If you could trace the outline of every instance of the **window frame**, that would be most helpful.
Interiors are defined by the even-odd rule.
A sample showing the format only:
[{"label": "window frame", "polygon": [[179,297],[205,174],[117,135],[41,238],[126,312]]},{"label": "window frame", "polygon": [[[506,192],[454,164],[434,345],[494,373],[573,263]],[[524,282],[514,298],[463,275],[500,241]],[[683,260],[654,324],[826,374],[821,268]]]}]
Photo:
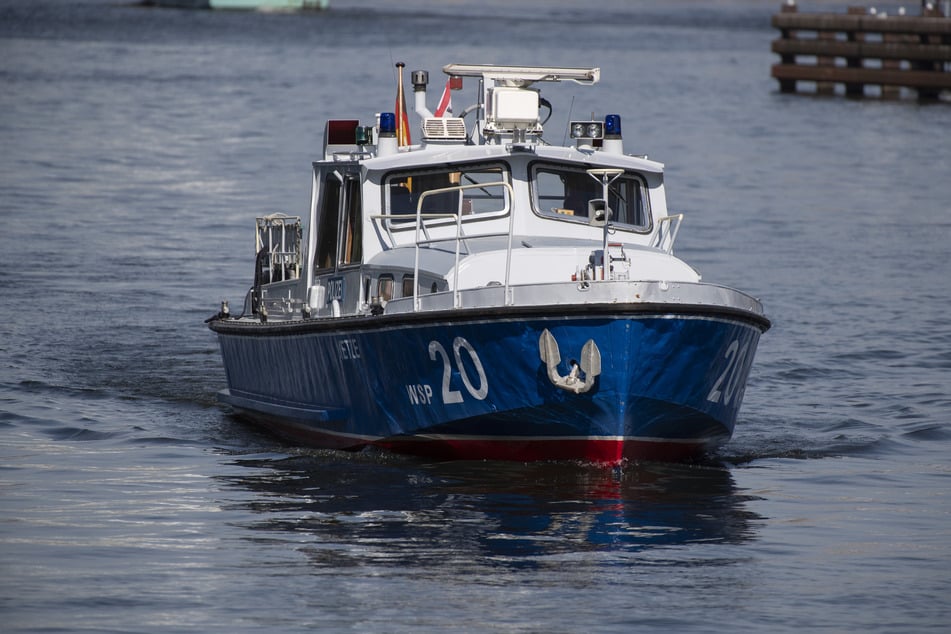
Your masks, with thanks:
[{"label": "window frame", "polygon": [[[335,271],[338,265],[338,255],[340,224],[340,207],[343,196],[344,184],[334,172],[326,172],[322,183],[317,213],[314,251],[313,268],[315,274],[322,274]],[[329,209],[333,200],[333,210]],[[325,266],[324,261],[328,262]]]},{"label": "window frame", "polygon": [[[392,230],[414,229],[415,225],[416,203],[411,201],[411,208],[408,212],[393,213],[392,194],[396,182],[408,178],[420,178],[428,176],[438,176],[444,174],[448,177],[454,173],[478,172],[487,173],[491,170],[499,170],[499,178],[486,184],[503,182],[511,186],[512,180],[512,170],[507,161],[478,161],[469,163],[422,166],[416,168],[395,170],[385,173],[381,181],[381,208],[388,228]],[[462,213],[462,223],[506,217],[511,212],[512,204],[507,186],[493,185],[492,189],[501,188],[502,208],[494,211]],[[455,218],[427,219],[424,223],[431,226],[451,224],[456,222]],[[459,206],[464,206],[464,200],[473,198],[469,193],[479,189],[463,190]],[[463,181],[461,177],[459,183],[451,183],[447,186],[470,184]],[[443,213],[443,211],[429,211],[423,210],[423,213]],[[449,215],[454,211],[444,211]],[[494,195],[486,199],[495,199]]]},{"label": "window frame", "polygon": [[415,279],[413,273],[407,273],[402,276],[401,285],[401,297],[413,297],[414,293]]},{"label": "window frame", "polygon": [[[381,273],[376,278],[376,294],[372,299],[379,303],[391,301],[398,298],[394,296],[397,288],[394,273]],[[383,291],[386,284],[389,284],[389,295],[385,297]]]},{"label": "window frame", "polygon": [[337,269],[342,269],[360,266],[363,261],[362,245],[363,235],[363,227],[362,182],[357,174],[345,174],[341,188],[342,195],[339,204],[339,210],[338,229],[340,233],[338,240],[337,259]]},{"label": "window frame", "polygon": [[[551,207],[543,207],[539,197],[538,173],[543,172],[555,175],[566,172],[576,174],[590,180],[592,191],[600,186],[585,172],[593,165],[569,164],[547,161],[533,161],[528,166],[528,173],[532,208],[535,215],[545,219],[588,225],[590,220],[588,216],[554,212]],[[647,178],[643,174],[626,168],[619,180],[636,182],[639,187],[642,212],[645,224],[637,225],[619,221],[612,218],[610,225],[619,230],[640,234],[650,234],[653,229],[653,222]],[[599,192],[594,198],[600,198]],[[612,184],[611,190],[616,191]]]}]

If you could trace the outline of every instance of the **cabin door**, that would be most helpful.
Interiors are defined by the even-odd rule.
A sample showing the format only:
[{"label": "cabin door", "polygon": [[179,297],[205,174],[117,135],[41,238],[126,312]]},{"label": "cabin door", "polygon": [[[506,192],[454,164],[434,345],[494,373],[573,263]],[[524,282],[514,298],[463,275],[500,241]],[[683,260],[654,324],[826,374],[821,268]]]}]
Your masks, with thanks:
[{"label": "cabin door", "polygon": [[316,220],[317,228],[315,255],[315,284],[324,288],[324,305],[316,307],[319,313],[342,314],[354,314],[363,303],[360,267],[362,262],[363,236],[361,184],[359,174],[336,171],[325,176],[322,186],[321,201]]}]

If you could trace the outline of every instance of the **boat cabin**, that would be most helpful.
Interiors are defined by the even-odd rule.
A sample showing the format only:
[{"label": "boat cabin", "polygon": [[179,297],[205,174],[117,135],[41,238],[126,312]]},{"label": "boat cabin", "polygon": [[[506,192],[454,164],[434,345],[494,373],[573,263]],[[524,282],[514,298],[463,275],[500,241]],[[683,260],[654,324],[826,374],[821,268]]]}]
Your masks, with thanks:
[{"label": "boat cabin", "polygon": [[599,81],[599,69],[476,66],[452,64],[443,69],[457,84],[460,77],[479,80],[477,102],[457,116],[436,116],[426,108],[427,73],[413,72],[416,113],[421,120],[419,144],[399,145],[401,115],[381,112],[370,127],[354,119],[329,121],[325,131],[323,159],[313,163],[313,192],[306,233],[300,218],[275,215],[256,220],[257,258],[249,311],[261,319],[303,319],[384,314],[516,303],[512,289],[524,285],[637,279],[638,272],[650,270],[655,279],[696,282],[700,275],[671,254],[681,216],[667,214],[661,163],[623,153],[620,116],[569,123],[573,146],[557,147],[543,141],[541,112],[547,105],[534,83],[570,80],[585,86]]}]

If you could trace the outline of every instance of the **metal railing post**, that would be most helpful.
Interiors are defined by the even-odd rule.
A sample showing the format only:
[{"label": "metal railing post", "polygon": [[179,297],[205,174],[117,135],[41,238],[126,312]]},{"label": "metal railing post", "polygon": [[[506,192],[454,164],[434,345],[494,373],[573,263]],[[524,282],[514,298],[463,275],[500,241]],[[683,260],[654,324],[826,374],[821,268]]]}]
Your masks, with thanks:
[{"label": "metal railing post", "polygon": [[429,190],[422,193],[417,203],[415,235],[414,290],[414,313],[420,309],[418,293],[419,281],[419,251],[420,247],[419,232],[422,224],[427,242],[432,242],[428,232],[422,223],[423,219],[456,218],[455,254],[453,284],[453,307],[458,309],[461,305],[461,294],[458,283],[461,242],[465,237],[462,233],[462,215],[459,209],[454,213],[442,213],[422,214],[423,202],[428,196],[477,188],[484,189],[490,187],[503,187],[508,195],[509,226],[506,259],[505,287],[506,299],[509,292],[512,244],[514,225],[514,210],[510,207],[514,197],[514,192],[511,185],[504,181],[489,183],[476,183]]}]

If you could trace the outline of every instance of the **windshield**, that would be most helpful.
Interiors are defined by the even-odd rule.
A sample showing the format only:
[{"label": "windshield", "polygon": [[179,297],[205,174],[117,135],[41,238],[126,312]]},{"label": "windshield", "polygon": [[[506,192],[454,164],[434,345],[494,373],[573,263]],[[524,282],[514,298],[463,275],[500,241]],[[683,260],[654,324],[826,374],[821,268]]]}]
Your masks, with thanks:
[{"label": "windshield", "polygon": [[[589,223],[589,201],[602,198],[602,185],[586,172],[584,166],[575,166],[544,164],[535,164],[532,169],[533,202],[537,214],[562,220],[584,223]],[[610,223],[636,231],[648,231],[650,227],[650,218],[645,181],[640,175],[628,171],[610,185],[608,205],[611,211]]]},{"label": "windshield", "polygon": [[[428,195],[422,199],[422,213],[442,213],[476,217],[506,213],[508,204],[506,189],[498,184],[509,180],[507,168],[500,164],[478,164],[469,166],[461,165],[391,173],[386,179],[384,206],[390,216],[405,216],[406,222],[413,219],[423,193],[438,189],[477,184],[485,184],[485,186]],[[394,223],[405,219],[393,218]]]}]

